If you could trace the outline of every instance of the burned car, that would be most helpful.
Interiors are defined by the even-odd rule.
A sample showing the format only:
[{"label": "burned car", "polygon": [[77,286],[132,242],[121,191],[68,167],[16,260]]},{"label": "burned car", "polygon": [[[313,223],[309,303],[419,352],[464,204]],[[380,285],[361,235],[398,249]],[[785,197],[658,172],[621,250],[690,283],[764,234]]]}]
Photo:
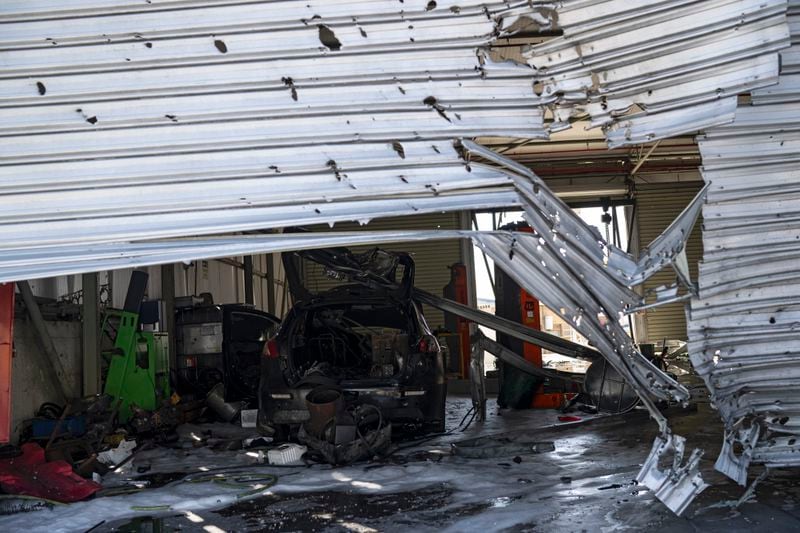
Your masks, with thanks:
[{"label": "burned car", "polygon": [[[446,384],[442,350],[423,317],[421,306],[413,297],[414,264],[409,254],[391,253],[376,249],[363,254],[354,254],[344,248],[284,254],[284,263],[296,303],[285,318],[277,335],[268,341],[264,349],[260,390],[259,427],[263,433],[284,436],[310,421],[307,397],[313,389],[324,386],[340,392],[344,404],[375,406],[383,420],[398,429],[419,432],[443,431]],[[328,274],[346,283],[340,286],[318,294],[312,294],[300,283],[299,264],[302,258],[325,266]]]}]

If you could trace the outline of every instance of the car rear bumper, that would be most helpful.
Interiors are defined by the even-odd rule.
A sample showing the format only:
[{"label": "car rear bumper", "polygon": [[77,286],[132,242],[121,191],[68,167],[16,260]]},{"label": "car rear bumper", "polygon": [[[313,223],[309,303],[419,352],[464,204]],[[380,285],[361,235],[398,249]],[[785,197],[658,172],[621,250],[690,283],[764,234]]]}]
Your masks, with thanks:
[{"label": "car rear bumper", "polygon": [[[347,399],[374,405],[380,408],[385,417],[394,422],[425,422],[425,413],[429,411],[427,393],[424,389],[416,387],[350,387],[342,389]],[[260,415],[263,423],[271,425],[286,424],[290,425],[301,424],[309,420],[310,416],[305,399],[307,395],[313,388],[300,388],[273,390],[262,394]]]}]

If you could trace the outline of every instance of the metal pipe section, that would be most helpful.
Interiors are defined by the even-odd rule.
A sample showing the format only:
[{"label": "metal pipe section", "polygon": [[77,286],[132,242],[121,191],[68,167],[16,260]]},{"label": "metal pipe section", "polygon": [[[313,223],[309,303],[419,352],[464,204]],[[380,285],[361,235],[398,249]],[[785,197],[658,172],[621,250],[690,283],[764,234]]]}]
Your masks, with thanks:
[{"label": "metal pipe section", "polygon": [[479,330],[472,338],[472,344],[477,345],[480,351],[487,351],[502,361],[526,373],[533,375],[542,377],[579,383],[583,383],[583,379],[574,374],[541,368],[537,366],[511,350],[503,346],[499,343],[487,337]]},{"label": "metal pipe section", "polygon": [[253,258],[251,255],[243,256],[244,284],[244,298],[246,304],[254,304],[253,271]]},{"label": "metal pipe section", "polygon": [[431,306],[457,315],[469,320],[524,341],[565,356],[592,361],[602,357],[600,353],[591,348],[545,333],[491,314],[434,295],[425,291],[415,288],[414,292],[416,300]]}]

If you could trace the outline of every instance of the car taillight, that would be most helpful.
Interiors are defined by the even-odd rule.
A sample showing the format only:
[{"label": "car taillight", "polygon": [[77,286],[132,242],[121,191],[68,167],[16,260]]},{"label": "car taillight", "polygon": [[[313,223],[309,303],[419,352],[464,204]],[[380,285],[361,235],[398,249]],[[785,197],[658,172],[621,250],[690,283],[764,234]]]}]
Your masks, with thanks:
[{"label": "car taillight", "polygon": [[419,352],[426,353],[434,353],[438,352],[439,348],[438,342],[434,336],[430,335],[424,335],[420,340],[418,344],[418,348]]},{"label": "car taillight", "polygon": [[279,349],[278,344],[275,338],[273,338],[268,340],[265,346],[264,353],[263,351],[265,357],[271,359],[277,359],[279,356]]}]

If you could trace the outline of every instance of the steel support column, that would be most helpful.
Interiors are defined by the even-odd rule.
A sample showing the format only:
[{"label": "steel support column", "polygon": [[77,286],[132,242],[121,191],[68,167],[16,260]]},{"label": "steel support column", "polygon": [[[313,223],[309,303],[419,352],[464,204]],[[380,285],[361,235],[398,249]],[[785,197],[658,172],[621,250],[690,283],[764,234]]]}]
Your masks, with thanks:
[{"label": "steel support column", "polygon": [[14,299],[14,283],[0,284],[0,443],[6,443],[10,441],[11,427],[11,380],[13,345]]},{"label": "steel support column", "polygon": [[161,320],[168,334],[170,369],[177,369],[177,363],[176,333],[175,318],[175,299],[176,295],[175,280],[175,269],[173,264],[166,264],[161,266],[161,297],[164,304],[163,308],[165,315]]},{"label": "steel support column", "polygon": [[82,370],[83,392],[84,396],[94,395],[100,393],[100,360],[99,351],[100,337],[99,294],[98,273],[84,273],[82,277],[82,292],[83,296],[82,309],[82,345],[83,349]]},{"label": "steel support column", "polygon": [[266,254],[267,287],[267,311],[272,314],[276,314],[276,303],[275,280],[275,254]]},{"label": "steel support column", "polygon": [[253,268],[253,257],[248,255],[243,257],[244,275],[244,288],[245,304],[254,304]]}]

